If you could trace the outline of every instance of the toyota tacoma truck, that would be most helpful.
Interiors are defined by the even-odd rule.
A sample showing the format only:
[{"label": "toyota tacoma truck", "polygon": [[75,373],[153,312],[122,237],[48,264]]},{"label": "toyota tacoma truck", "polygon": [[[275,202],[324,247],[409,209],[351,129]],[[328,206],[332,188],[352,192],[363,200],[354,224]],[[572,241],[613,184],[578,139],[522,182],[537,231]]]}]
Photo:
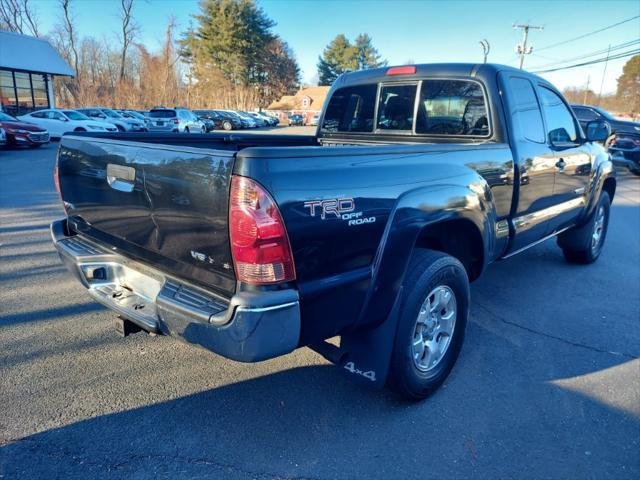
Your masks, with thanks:
[{"label": "toyota tacoma truck", "polygon": [[227,134],[192,135],[140,133],[66,134],[60,143],[54,176],[67,216],[51,225],[52,239],[63,261],[95,300],[118,313],[120,331],[129,332],[133,327],[174,336],[233,360],[256,363],[307,346],[334,362],[345,375],[372,388],[388,385],[409,399],[423,399],[442,384],[459,356],[470,306],[469,284],[492,262],[510,257],[554,236],[568,261],[586,264],[596,261],[603,248],[616,181],[611,159],[600,144],[610,133],[605,123],[588,123],[584,131],[560,93],[545,79],[505,66],[485,64],[428,64],[374,69],[344,74],[332,85],[315,135]]}]

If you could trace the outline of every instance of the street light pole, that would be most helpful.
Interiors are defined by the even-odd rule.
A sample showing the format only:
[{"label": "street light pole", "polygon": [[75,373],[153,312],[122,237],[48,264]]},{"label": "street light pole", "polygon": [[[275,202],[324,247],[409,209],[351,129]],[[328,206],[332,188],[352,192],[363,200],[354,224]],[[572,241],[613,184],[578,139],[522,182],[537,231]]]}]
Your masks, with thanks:
[{"label": "street light pole", "polygon": [[531,29],[538,30],[542,30],[545,28],[542,26],[538,26],[526,24],[513,24],[514,29],[523,29],[523,38],[522,43],[516,46],[516,51],[520,56],[520,61],[519,68],[522,69],[523,67],[524,59],[524,55],[532,53],[533,48],[531,46],[527,46],[529,30]]}]

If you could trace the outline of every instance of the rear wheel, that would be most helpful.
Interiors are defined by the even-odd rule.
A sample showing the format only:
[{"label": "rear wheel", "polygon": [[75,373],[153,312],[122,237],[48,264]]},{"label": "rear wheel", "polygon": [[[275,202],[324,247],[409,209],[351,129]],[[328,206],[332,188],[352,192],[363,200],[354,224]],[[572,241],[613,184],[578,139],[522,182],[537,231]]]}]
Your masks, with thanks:
[{"label": "rear wheel", "polygon": [[184,132],[184,133],[188,133],[186,134],[190,133],[190,131],[188,127],[185,127]]},{"label": "rear wheel", "polygon": [[117,128],[119,132],[125,132],[125,130],[123,126],[116,124],[116,128]]},{"label": "rear wheel", "polygon": [[462,345],[467,321],[469,304],[469,281],[463,265],[455,258],[440,252],[418,248],[413,254],[403,286],[403,299],[391,362],[388,384],[403,396],[413,400],[420,400],[432,394],[446,379],[457,359]]},{"label": "rear wheel", "polygon": [[610,198],[608,193],[604,189],[601,193],[600,198],[589,220],[583,225],[579,227],[574,227],[558,236],[558,243],[562,250],[565,257],[569,262],[576,263],[587,264],[595,262],[600,255],[605,241],[608,228],[610,209]]},{"label": "rear wheel", "polygon": [[74,129],[74,132],[86,132],[87,130],[85,128],[79,127]]},{"label": "rear wheel", "polygon": [[222,124],[224,130],[228,131],[232,129],[232,126],[230,122],[226,121]]}]

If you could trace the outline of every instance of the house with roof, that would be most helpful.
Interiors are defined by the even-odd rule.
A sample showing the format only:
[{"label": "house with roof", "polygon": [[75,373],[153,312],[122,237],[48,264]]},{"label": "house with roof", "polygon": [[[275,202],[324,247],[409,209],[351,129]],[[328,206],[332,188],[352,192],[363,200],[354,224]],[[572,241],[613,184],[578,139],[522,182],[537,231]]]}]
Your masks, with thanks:
[{"label": "house with roof", "polygon": [[299,114],[303,116],[305,125],[309,123],[314,115],[319,115],[322,109],[330,87],[326,86],[316,86],[314,87],[301,88],[295,95],[285,95],[278,100],[273,102],[268,106],[267,111],[271,114],[277,116],[281,122],[286,122],[289,116],[293,114]]}]

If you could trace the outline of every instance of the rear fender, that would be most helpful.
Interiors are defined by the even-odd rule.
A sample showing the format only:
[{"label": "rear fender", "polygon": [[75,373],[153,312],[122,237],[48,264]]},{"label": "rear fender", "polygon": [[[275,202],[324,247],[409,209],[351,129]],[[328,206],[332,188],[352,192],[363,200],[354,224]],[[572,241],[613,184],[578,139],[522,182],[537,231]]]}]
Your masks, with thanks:
[{"label": "rear fender", "polygon": [[483,269],[497,248],[495,231],[496,215],[489,187],[482,177],[476,175],[473,180],[465,185],[438,185],[425,187],[410,191],[400,197],[390,216],[373,264],[372,280],[366,300],[357,323],[357,327],[380,324],[388,316],[403,281],[408,264],[418,237],[426,227],[453,220],[462,219],[470,221],[480,232],[483,243]]},{"label": "rear fender", "polygon": [[374,262],[372,281],[363,309],[355,327],[349,331],[342,334],[340,347],[332,359],[344,374],[361,384],[373,388],[379,388],[385,384],[390,363],[399,318],[401,313],[403,281],[417,238],[425,227],[454,219],[465,219],[471,221],[482,234],[485,264],[495,246],[495,236],[494,232],[496,217],[489,188],[485,181],[479,176],[466,186],[444,185],[431,186],[410,191],[399,199],[390,216]]}]

